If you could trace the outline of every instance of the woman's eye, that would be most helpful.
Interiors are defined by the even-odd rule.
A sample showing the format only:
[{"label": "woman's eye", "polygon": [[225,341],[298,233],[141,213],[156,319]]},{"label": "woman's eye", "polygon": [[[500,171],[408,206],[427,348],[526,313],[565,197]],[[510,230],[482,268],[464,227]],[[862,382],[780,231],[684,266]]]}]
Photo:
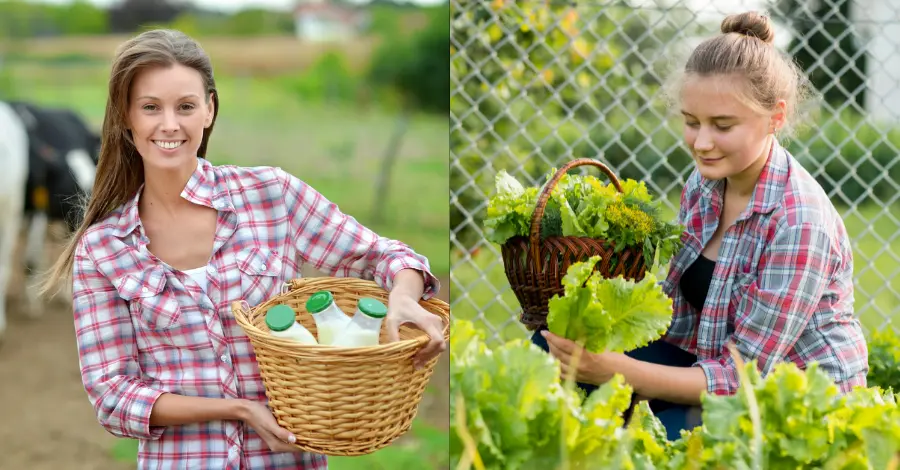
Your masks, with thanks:
[{"label": "woman's eye", "polygon": [[156,110],[156,106],[152,104],[147,104],[143,106],[142,109],[148,111],[152,111]]},{"label": "woman's eye", "polygon": [[694,128],[699,127],[699,123],[695,122],[686,122],[686,125],[689,127]]},{"label": "woman's eye", "polygon": [[187,111],[192,110],[196,107],[194,105],[189,103],[184,103],[186,104],[182,104],[181,109]]},{"label": "woman's eye", "polygon": [[730,125],[727,126],[717,125],[717,129],[721,131],[727,131],[731,129],[733,127]]}]

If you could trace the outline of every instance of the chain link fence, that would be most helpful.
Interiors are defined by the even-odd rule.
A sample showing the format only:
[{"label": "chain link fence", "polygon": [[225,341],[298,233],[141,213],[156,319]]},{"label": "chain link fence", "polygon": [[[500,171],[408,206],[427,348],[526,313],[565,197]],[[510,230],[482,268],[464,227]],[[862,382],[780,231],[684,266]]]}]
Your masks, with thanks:
[{"label": "chain link fence", "polygon": [[591,1],[479,1],[451,0],[451,278],[454,316],[476,320],[494,341],[525,337],[526,329],[516,321],[520,309],[505,277],[499,247],[486,241],[481,230],[485,207],[494,190],[494,175],[503,168],[527,185],[540,185],[546,172],[578,157],[600,158],[620,177],[644,180],[674,218],[681,188],[694,166],[681,140],[681,124],[662,98],[667,77],[695,44],[717,33],[726,14],[750,10],[765,11],[773,21],[776,33],[775,46],[792,56],[807,73],[819,93],[798,131],[783,143],[820,182],[838,208],[853,239],[855,255],[855,304],[867,331],[893,327],[892,321],[900,312],[900,209],[897,205],[900,170],[900,1],[784,0],[769,2],[707,2],[684,0],[627,3]]}]

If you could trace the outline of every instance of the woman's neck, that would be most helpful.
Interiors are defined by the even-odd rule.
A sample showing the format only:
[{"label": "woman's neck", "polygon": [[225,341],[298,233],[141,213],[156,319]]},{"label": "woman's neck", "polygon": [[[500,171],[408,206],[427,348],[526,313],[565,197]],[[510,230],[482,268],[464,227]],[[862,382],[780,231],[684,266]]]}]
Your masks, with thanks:
[{"label": "woman's neck", "polygon": [[145,182],[140,201],[142,207],[152,207],[154,212],[159,211],[172,215],[184,205],[191,203],[180,196],[196,168],[193,166],[189,169],[185,167],[167,171],[144,168]]}]

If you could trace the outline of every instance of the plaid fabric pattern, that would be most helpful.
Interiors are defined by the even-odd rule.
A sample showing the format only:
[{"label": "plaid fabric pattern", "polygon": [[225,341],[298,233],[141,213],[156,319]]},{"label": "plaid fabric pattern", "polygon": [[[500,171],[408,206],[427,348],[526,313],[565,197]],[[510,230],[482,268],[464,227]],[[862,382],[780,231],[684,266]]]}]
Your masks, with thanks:
[{"label": "plaid fabric pattern", "polygon": [[725,344],[732,339],[744,360],[756,359],[761,374],[766,375],[781,361],[791,361],[804,368],[816,360],[822,370],[831,376],[843,393],[858,385],[865,386],[868,369],[868,352],[861,326],[853,311],[853,260],[850,242],[841,218],[818,183],[785,149],[775,142],[748,206],[724,235],[711,285],[701,313],[687,302],[678,286],[682,274],[698,257],[717,229],[723,205],[724,181],[705,180],[695,169],[682,192],[679,222],[687,226],[682,236],[684,247],[673,259],[662,288],[673,298],[673,321],[664,339],[699,358],[695,366],[702,367],[707,377],[707,390],[713,394],[734,394],[739,386],[735,365]]},{"label": "plaid fabric pattern", "polygon": [[327,468],[326,456],[307,453],[271,453],[256,431],[238,421],[218,421],[171,427],[149,426],[149,415],[154,402],[164,391],[189,396],[255,400],[266,403],[265,391],[248,337],[232,317],[230,302],[243,299],[253,306],[280,292],[282,282],[300,276],[303,262],[335,276],[350,276],[373,280],[389,291],[396,272],[410,267],[426,275],[426,299],[434,295],[440,287],[425,258],[402,243],[376,235],[300,180],[278,168],[217,166],[198,158],[198,166],[180,196],[191,202],[219,210],[212,258],[206,269],[209,290],[204,291],[190,276],[163,263],[147,250],[148,241],[138,215],[139,194],[86,231],[76,250],[74,270],[74,319],[83,384],[101,425],[113,435],[139,439],[138,469],[292,469],[319,470]]}]

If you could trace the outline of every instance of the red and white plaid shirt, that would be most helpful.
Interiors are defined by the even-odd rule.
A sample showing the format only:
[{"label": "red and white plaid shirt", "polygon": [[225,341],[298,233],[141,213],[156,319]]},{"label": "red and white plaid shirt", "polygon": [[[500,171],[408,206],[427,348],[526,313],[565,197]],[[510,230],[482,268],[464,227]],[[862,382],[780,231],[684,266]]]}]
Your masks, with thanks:
[{"label": "red and white plaid shirt", "polygon": [[294,469],[317,470],[328,468],[325,456],[307,453],[272,453],[254,430],[240,421],[219,421],[167,427],[150,427],[149,418],[154,401],[164,392],[197,397],[247,399],[265,403],[267,399],[249,339],[231,315],[230,302],[243,299],[252,307],[279,293],[283,282],[300,276],[303,262],[331,275],[369,279],[390,291],[395,273],[408,267],[426,274],[426,300],[438,292],[439,282],[429,271],[428,260],[400,242],[380,237],[348,216],[312,188],[279,168],[216,166],[201,158],[181,195],[185,200],[219,210],[212,260],[206,268],[209,289],[205,292],[190,276],[168,266],[151,254],[138,212],[140,189],[133,199],[91,227],[77,245],[74,268],[74,318],[83,383],[101,425],[113,435],[139,439],[138,469]]},{"label": "red and white plaid shirt", "polygon": [[732,339],[744,360],[757,359],[760,372],[765,376],[781,361],[792,361],[802,369],[815,360],[845,393],[855,386],[865,386],[868,369],[868,352],[861,326],[854,314],[853,277],[853,256],[848,236],[841,218],[818,183],[785,149],[775,142],[748,206],[724,235],[712,280],[702,312],[698,312],[686,300],[678,286],[682,274],[694,262],[717,229],[722,208],[724,182],[705,179],[695,170],[689,178],[682,194],[679,221],[687,227],[682,237],[685,246],[673,259],[663,288],[673,299],[673,319],[665,340],[695,355],[707,378],[707,390],[713,394],[734,394],[739,385],[735,364],[726,347],[726,340]]}]

